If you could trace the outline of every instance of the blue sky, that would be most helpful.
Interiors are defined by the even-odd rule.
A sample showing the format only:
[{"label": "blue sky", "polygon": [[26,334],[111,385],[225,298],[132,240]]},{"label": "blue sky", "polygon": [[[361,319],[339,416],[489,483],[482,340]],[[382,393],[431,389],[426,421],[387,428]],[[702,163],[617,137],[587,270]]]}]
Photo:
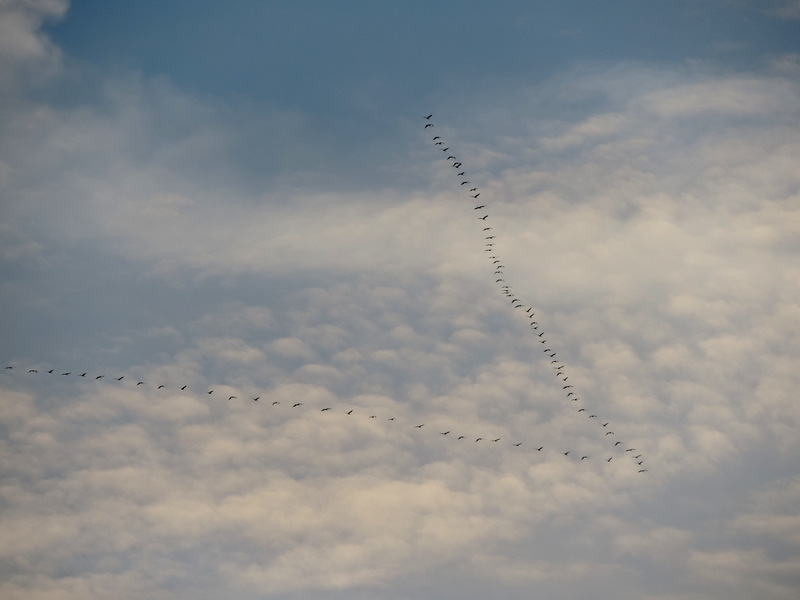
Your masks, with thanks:
[{"label": "blue sky", "polygon": [[796,1],[432,2],[86,2],[0,0],[0,336],[3,348],[0,386],[0,595],[4,598],[462,599],[466,598],[636,600],[796,599],[800,587],[798,336],[800,5]]}]

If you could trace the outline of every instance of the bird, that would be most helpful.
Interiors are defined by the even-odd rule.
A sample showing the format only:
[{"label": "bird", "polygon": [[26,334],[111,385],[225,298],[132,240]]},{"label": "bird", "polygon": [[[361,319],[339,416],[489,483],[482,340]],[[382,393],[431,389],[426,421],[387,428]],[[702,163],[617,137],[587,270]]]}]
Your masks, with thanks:
[{"label": "bird", "polygon": [[39,372],[35,369],[29,369],[28,373],[37,373]]},{"label": "bird", "polygon": [[273,401],[272,405],[274,405],[272,406],[276,405],[281,403],[278,401]]},{"label": "bird", "polygon": [[423,117],[427,120],[430,120],[433,115],[431,114],[427,115],[429,116]]},{"label": "bird", "polygon": [[520,443],[514,443],[513,445],[517,447],[521,446],[523,442],[518,442]]},{"label": "bird", "polygon": [[440,432],[441,435],[447,435],[451,432],[449,430],[445,432]]},{"label": "bird", "polygon": [[501,438],[497,438],[495,439],[490,440],[493,442],[499,442]]},{"label": "bird", "polygon": [[595,418],[598,416],[594,414],[591,415],[590,414],[588,418]]},{"label": "bird", "polygon": [[[100,376],[96,376],[95,379],[97,380],[104,377],[104,375],[98,375]],[[51,370],[50,372],[52,372]]]},{"label": "bird", "polygon": [[[211,394],[215,391],[214,390],[210,390],[206,393],[210,395]],[[159,386],[159,388],[161,387],[165,387],[163,386]]]},{"label": "bird", "polygon": [[396,420],[395,417],[392,417],[387,419],[388,421],[392,421]]},{"label": "bird", "polygon": [[641,454],[634,456],[634,459],[637,459],[641,457]]},{"label": "bird", "polygon": [[606,437],[608,435],[615,435],[615,432],[611,431],[609,431],[605,433]]},{"label": "bird", "polygon": [[228,401],[233,400],[231,399],[235,399],[238,397],[234,396],[229,396]]},{"label": "bird", "polygon": [[466,181],[464,181],[459,184],[462,185],[463,185],[471,183],[472,182]]},{"label": "bird", "polygon": [[582,456],[580,460],[584,460],[590,458],[589,456]]},{"label": "bird", "polygon": [[257,402],[260,398],[260,396],[258,397],[253,398],[253,401]]},{"label": "bird", "polygon": [[182,391],[186,389],[187,387],[187,385],[185,385],[180,388]]},{"label": "bird", "polygon": [[292,405],[294,406],[292,407],[296,407],[301,406],[304,404],[302,403],[296,403]]},{"label": "bird", "polygon": [[457,439],[460,440],[465,438],[465,436],[461,435],[460,437],[459,435]]},{"label": "bird", "polygon": [[614,446],[617,447],[615,446],[622,444],[623,442],[621,441],[619,441],[615,443]]},{"label": "bird", "polygon": [[539,448],[538,446],[537,451],[541,452],[543,450],[543,446],[540,447]]},{"label": "bird", "polygon": [[83,373],[79,376],[84,377],[88,374],[86,373],[87,372]]},{"label": "bird", "polygon": [[624,451],[628,452],[635,451],[635,448],[629,448]]},{"label": "bird", "polygon": [[433,141],[434,141],[441,138],[439,137],[441,136],[435,136],[433,139],[432,137]]},{"label": "bird", "polygon": [[479,220],[486,220],[488,217],[488,215],[483,215],[485,216],[479,217]]},{"label": "bird", "polygon": [[121,381],[124,377],[125,376],[122,376],[114,379],[118,380],[116,381]]},{"label": "bird", "polygon": [[331,407],[326,407],[322,409],[321,408],[321,412],[327,411],[331,410]]},{"label": "bird", "polygon": [[72,373],[70,372],[65,372],[61,374],[62,376],[66,375],[70,375]]},{"label": "bird", "polygon": [[424,426],[424,422],[423,424],[416,425],[415,428],[422,428]]},{"label": "bird", "polygon": [[[478,210],[486,207],[484,206],[486,205],[479,205],[474,208],[474,210]],[[486,238],[489,239],[491,238]],[[494,237],[493,235],[492,237]]]},{"label": "bird", "polygon": [[582,408],[577,411],[580,412],[587,410],[584,408]]},{"label": "bird", "polygon": [[482,194],[479,193],[474,194],[476,195],[471,196],[472,198],[476,198]]},{"label": "bird", "polygon": [[348,413],[345,414],[351,415],[353,413],[353,409],[352,409],[346,412]]},{"label": "bird", "polygon": [[572,451],[567,451],[563,453],[565,456],[569,456],[567,455]]},{"label": "bird", "polygon": [[647,469],[642,469],[638,471],[640,473],[647,472]]},{"label": "bird", "polygon": [[431,127],[434,125],[430,123],[427,124],[423,127],[426,128]]},{"label": "bird", "polygon": [[369,417],[370,419],[374,419],[377,418],[377,415],[370,415]]},{"label": "bird", "polygon": [[613,458],[614,457],[609,457],[607,460],[607,462],[611,462]]},{"label": "bird", "polygon": [[603,427],[607,427],[609,424],[609,422],[604,423],[602,425]]},{"label": "bird", "polygon": [[138,381],[136,385],[139,386],[137,385],[142,385],[145,383],[142,381]]},{"label": "bird", "polygon": [[482,437],[478,437],[475,441],[476,442],[483,440],[483,438]]},{"label": "bird", "polygon": [[565,385],[567,386],[563,386],[562,390],[563,389],[573,388],[575,386],[570,385]]}]

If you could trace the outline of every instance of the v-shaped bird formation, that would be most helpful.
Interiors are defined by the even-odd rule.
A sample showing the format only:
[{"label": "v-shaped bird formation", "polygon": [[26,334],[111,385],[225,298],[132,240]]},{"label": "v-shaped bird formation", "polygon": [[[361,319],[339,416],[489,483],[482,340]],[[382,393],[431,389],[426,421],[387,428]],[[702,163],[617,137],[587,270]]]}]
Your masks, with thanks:
[{"label": "v-shaped bird formation", "polygon": [[[568,440],[559,443],[559,447],[547,448],[533,435],[526,439],[505,439],[480,432],[458,431],[455,425],[440,431],[432,425],[425,429],[426,423],[406,422],[394,415],[379,414],[369,408],[343,403],[338,406],[317,406],[300,398],[290,401],[273,399],[268,392],[253,396],[246,396],[235,387],[227,385],[214,396],[216,389],[191,389],[188,383],[180,385],[173,382],[150,382],[133,378],[124,374],[106,375],[87,371],[46,369],[35,366],[25,367],[10,365],[5,367],[5,372],[27,372],[29,376],[42,375],[70,378],[129,387],[146,391],[157,396],[171,392],[200,395],[204,397],[221,397],[224,402],[247,401],[254,405],[267,406],[272,410],[313,411],[350,418],[360,418],[385,421],[395,427],[403,427],[422,432],[434,431],[440,439],[491,445],[506,443],[515,448],[529,449],[534,454],[551,453],[579,463],[591,463],[592,455],[574,453]],[[616,458],[629,457],[633,460],[639,473],[647,472],[641,453],[633,454],[637,449],[617,439],[609,421],[587,408],[569,380],[566,365],[560,360],[552,342],[537,319],[534,307],[523,302],[504,278],[506,268],[495,247],[498,234],[491,225],[488,205],[480,189],[469,180],[464,165],[440,135],[433,135],[433,147],[447,154],[443,158],[452,169],[459,187],[470,201],[470,212],[478,223],[494,283],[513,309],[526,321],[528,329],[541,345],[542,359],[546,361],[556,379],[555,387],[564,403],[580,417],[597,424],[602,443],[607,449],[599,459],[600,464],[610,463]],[[425,117],[424,129],[428,131],[433,127],[432,114]]]}]

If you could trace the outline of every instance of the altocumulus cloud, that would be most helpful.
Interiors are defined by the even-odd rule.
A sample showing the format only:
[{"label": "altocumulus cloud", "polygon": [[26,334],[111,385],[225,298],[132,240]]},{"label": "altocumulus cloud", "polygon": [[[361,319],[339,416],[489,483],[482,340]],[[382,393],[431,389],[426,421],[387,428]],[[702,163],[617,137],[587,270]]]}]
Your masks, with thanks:
[{"label": "altocumulus cloud", "polygon": [[[497,292],[472,207],[438,155],[410,150],[407,161],[430,174],[430,189],[365,188],[348,193],[321,191],[281,173],[269,186],[219,184],[241,174],[223,152],[239,133],[223,108],[181,92],[165,80],[120,74],[98,86],[97,101],[70,107],[35,98],[32,89],[61,84],[58,51],[37,31],[41,20],[62,15],[63,3],[4,3],[4,23],[19,34],[4,41],[3,91],[16,100],[3,107],[4,305],[23,320],[4,353],[14,368],[2,374],[0,590],[4,598],[407,597],[476,598],[499,588],[505,598],[528,598],[532,587],[549,598],[795,598],[798,587],[798,408],[793,400],[798,381],[798,126],[792,56],[758,73],[724,74],[702,66],[655,69],[633,64],[571,74],[518,92],[518,103],[584,94],[603,97],[602,109],[570,121],[552,115],[488,124],[466,103],[465,120],[478,124],[469,143],[439,122],[486,199],[506,277],[537,316],[586,406],[610,424],[606,429],[575,412],[524,319]],[[608,441],[612,437],[644,457],[647,473]],[[181,126],[163,132],[159,125],[179,119]],[[51,82],[33,74],[44,65]]]}]

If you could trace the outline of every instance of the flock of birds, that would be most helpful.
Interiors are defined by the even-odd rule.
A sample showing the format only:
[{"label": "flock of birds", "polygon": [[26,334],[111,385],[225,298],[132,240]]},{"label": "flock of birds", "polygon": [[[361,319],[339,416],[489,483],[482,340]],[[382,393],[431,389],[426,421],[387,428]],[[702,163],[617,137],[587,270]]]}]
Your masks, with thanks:
[{"label": "flock of birds", "polygon": [[[518,310],[527,320],[529,328],[543,346],[542,352],[558,380],[564,400],[574,407],[576,413],[596,422],[601,428],[612,452],[610,456],[604,456],[604,460],[609,463],[615,459],[613,450],[633,457],[639,469],[639,473],[647,472],[641,453],[633,455],[636,450],[616,438],[616,434],[610,427],[611,423],[585,407],[572,384],[568,383],[569,379],[565,366],[557,357],[557,352],[552,348],[553,344],[547,340],[546,333],[540,328],[533,307],[524,304],[504,278],[506,268],[497,252],[497,234],[488,222],[489,216],[486,200],[481,198],[481,189],[467,179],[466,170],[448,143],[439,135],[433,135],[431,139],[434,147],[446,154],[446,160],[455,171],[459,187],[465,190],[474,205],[472,210],[477,212],[476,217],[480,224],[484,240],[484,250],[491,265],[495,282],[503,296],[508,299],[513,309]],[[425,116],[424,130],[434,129],[433,114]],[[560,452],[565,456],[569,456],[573,451],[568,450]],[[588,460],[589,456],[583,455],[579,460]]]},{"label": "flock of birds", "polygon": [[[633,459],[640,473],[646,472],[643,455],[634,448],[617,438],[609,420],[603,418],[586,408],[569,380],[566,369],[536,318],[534,308],[524,304],[504,278],[504,265],[496,250],[496,233],[490,224],[486,201],[481,199],[481,190],[469,181],[463,164],[440,135],[432,135],[433,146],[446,154],[446,160],[455,171],[459,187],[464,190],[470,199],[484,239],[484,251],[490,263],[495,283],[514,309],[526,318],[530,330],[542,345],[542,354],[552,370],[561,388],[562,397],[576,413],[595,423],[600,427],[609,450],[597,459],[610,463],[616,458],[629,457]],[[183,385],[153,384],[124,375],[115,376],[85,372],[59,371],[55,369],[41,369],[43,374],[71,377],[97,381],[104,380],[155,392],[179,391],[184,393],[212,395],[218,390],[210,389],[199,391],[190,390],[188,384]],[[338,412],[348,416],[385,420],[403,426],[395,416],[379,416],[362,407],[315,406],[316,410],[327,413]],[[471,434],[450,429],[437,432],[441,437],[461,441],[500,443],[504,438]],[[307,405],[303,402],[282,402],[257,396],[248,399],[252,402],[297,409]],[[566,448],[547,448],[548,452],[553,451],[579,462],[591,461],[594,457]],[[518,448],[524,444],[537,452],[545,452],[546,446],[527,440],[508,440],[511,445]],[[22,368],[10,365],[5,367],[6,371],[17,369],[32,374],[41,373],[39,368]],[[228,402],[240,399],[236,394],[225,394],[234,388],[227,386],[222,395]],[[433,129],[432,114],[425,117],[424,130]],[[421,431],[426,423],[408,423],[404,425]]]}]

